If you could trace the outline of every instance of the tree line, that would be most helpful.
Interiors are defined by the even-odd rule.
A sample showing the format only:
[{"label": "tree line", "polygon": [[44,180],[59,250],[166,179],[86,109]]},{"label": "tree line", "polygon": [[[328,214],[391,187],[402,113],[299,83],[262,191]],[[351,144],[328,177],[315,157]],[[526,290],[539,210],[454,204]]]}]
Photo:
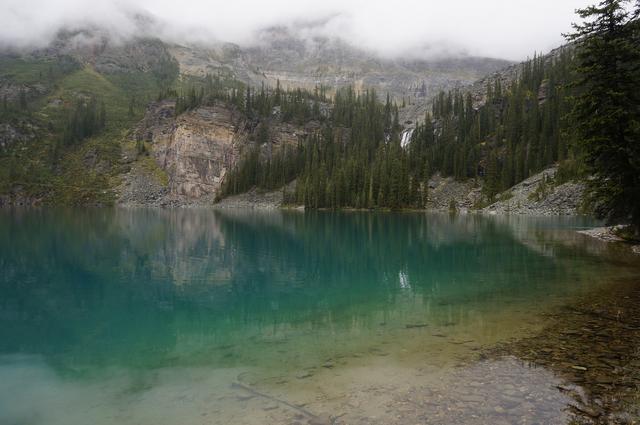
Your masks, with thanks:
[{"label": "tree line", "polygon": [[201,106],[212,106],[219,102],[233,106],[242,112],[250,119],[266,119],[276,114],[278,118],[284,121],[302,124],[310,120],[322,120],[326,117],[322,113],[321,104],[328,102],[327,87],[319,86],[312,91],[299,88],[293,89],[282,89],[278,79],[274,89],[268,88],[263,83],[259,89],[253,88],[239,81],[232,77],[221,74],[215,75],[209,74],[203,79],[189,82],[180,92],[174,89],[164,90],[159,93],[158,100],[166,98],[176,98],[176,115],[183,113]]},{"label": "tree line", "polygon": [[522,65],[518,77],[510,87],[504,89],[499,80],[490,83],[486,89],[486,103],[475,108],[471,94],[459,91],[441,92],[434,101],[432,110],[416,128],[407,147],[400,145],[402,127],[399,122],[397,105],[388,98],[382,103],[373,89],[358,93],[351,87],[340,89],[330,101],[330,113],[317,134],[310,135],[294,149],[279,153],[277,158],[261,159],[258,148],[254,148],[244,161],[230,175],[223,195],[245,191],[254,186],[270,190],[297,177],[296,193],[292,201],[313,208],[423,208],[428,197],[428,180],[436,172],[462,180],[470,178],[484,178],[487,198],[491,199],[498,193],[554,162],[565,160],[571,156],[565,121],[558,118],[568,109],[565,88],[570,78],[571,50],[561,51],[551,59],[538,55]]},{"label": "tree line", "polygon": [[571,73],[574,51],[571,47],[558,50],[550,56],[535,56],[521,65],[516,78],[508,87],[503,87],[500,78],[487,82],[484,104],[475,105],[471,93],[464,94],[460,91],[442,92],[434,101],[432,111],[417,128],[413,140],[421,160],[429,164],[429,169],[460,179],[481,177],[485,180],[484,193],[490,202],[497,194],[554,163],[573,158],[571,134],[568,130],[571,123],[563,118],[570,109],[568,85],[572,79]]},{"label": "tree line", "polygon": [[296,192],[289,201],[305,205],[311,208],[374,208],[378,207],[391,208],[419,207],[423,205],[426,187],[422,165],[409,160],[409,153],[400,146],[400,127],[397,107],[388,97],[385,103],[380,102],[374,89],[358,93],[350,86],[337,91],[330,104],[330,112],[317,132],[310,134],[295,147],[282,149],[274,156],[261,157],[259,143],[231,173],[223,190],[224,195],[239,193],[255,186],[265,189],[273,189],[297,178]]},{"label": "tree line", "polygon": [[78,102],[68,114],[65,121],[61,139],[61,143],[65,146],[73,145],[85,139],[102,131],[106,125],[106,111],[104,102],[99,102],[97,98],[92,97],[87,100]]}]

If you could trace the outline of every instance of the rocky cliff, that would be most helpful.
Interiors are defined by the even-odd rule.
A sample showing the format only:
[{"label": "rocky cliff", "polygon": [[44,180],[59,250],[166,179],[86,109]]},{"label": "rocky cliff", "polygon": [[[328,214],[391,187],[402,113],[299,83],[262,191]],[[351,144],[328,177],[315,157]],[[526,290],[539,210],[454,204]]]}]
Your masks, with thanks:
[{"label": "rocky cliff", "polygon": [[179,73],[183,76],[202,76],[223,71],[246,83],[256,86],[263,84],[274,86],[278,80],[283,87],[312,89],[319,85],[330,87],[354,86],[358,89],[375,88],[382,98],[387,92],[398,102],[407,104],[402,113],[403,121],[421,118],[433,97],[440,91],[469,85],[478,79],[511,64],[506,60],[478,57],[457,57],[425,59],[404,58],[396,59],[382,58],[373,53],[350,45],[339,38],[315,37],[303,37],[283,27],[275,27],[261,31],[257,36],[257,42],[247,46],[212,41],[205,44],[180,45],[153,38],[139,37],[127,40],[116,40],[105,31],[96,28],[64,31],[46,48],[33,52],[25,52],[40,58],[56,58],[68,56],[105,74],[148,72],[168,81]]},{"label": "rocky cliff", "polygon": [[136,72],[151,73],[159,77],[173,78],[177,75],[178,65],[170,54],[166,44],[159,39],[150,37],[137,37],[125,40],[118,39],[106,31],[98,28],[67,30],[61,31],[48,47],[33,51],[17,52],[17,53],[39,59],[54,59],[69,58],[83,65],[89,65],[102,74],[132,73]]},{"label": "rocky cliff", "polygon": [[48,47],[30,52],[16,52],[42,58],[71,57],[82,64],[91,66],[97,71],[104,74],[148,72],[168,81],[177,75],[201,77],[223,71],[246,83],[256,86],[263,84],[274,86],[278,80],[283,87],[312,89],[319,85],[335,88],[354,85],[357,89],[375,88],[383,98],[387,92],[399,103],[405,102],[407,107],[403,114],[408,118],[420,118],[432,98],[440,91],[469,85],[488,74],[507,67],[511,62],[499,59],[468,56],[442,57],[427,59],[405,58],[383,58],[374,53],[351,45],[339,38],[303,35],[290,28],[272,27],[259,32],[254,43],[244,46],[212,40],[202,44],[181,45],[151,37],[140,36],[122,40],[99,28],[85,28],[61,31]]},{"label": "rocky cliff", "polygon": [[284,88],[303,88],[312,89],[319,85],[335,88],[353,85],[356,89],[375,88],[382,98],[388,93],[400,104],[404,102],[406,107],[401,111],[403,121],[414,121],[423,117],[433,97],[440,91],[469,85],[486,75],[510,65],[508,61],[497,59],[477,57],[457,57],[420,60],[411,58],[401,59],[381,58],[370,52],[354,47],[339,39],[322,37],[301,38],[286,28],[276,27],[262,31],[258,36],[259,41],[256,45],[244,47],[226,43],[203,46],[171,45],[169,51],[179,64],[181,74],[186,75],[203,76],[223,69],[231,72],[236,78],[256,86],[263,84],[275,86],[278,80]]},{"label": "rocky cliff", "polygon": [[[130,168],[118,190],[118,203],[126,205],[211,205],[219,193],[227,175],[238,163],[248,148],[256,145],[258,123],[232,107],[219,105],[198,108],[175,117],[175,104],[171,100],[151,104],[145,116],[133,133],[129,149],[125,149],[124,160],[130,164]],[[286,146],[293,146],[319,128],[319,124],[313,121],[300,126],[274,119],[269,124],[269,142],[260,147],[263,156],[272,154]]]},{"label": "rocky cliff", "polygon": [[[522,70],[522,63],[506,66],[500,69],[488,72],[466,88],[471,93],[474,103],[474,107],[478,108],[486,103],[487,93],[487,85],[494,86],[498,81],[503,89],[508,88],[518,77]],[[555,49],[543,56],[544,63],[551,63],[556,60],[565,52],[572,52],[573,47],[570,43],[561,47]],[[547,95],[546,90],[548,82],[544,80],[538,94],[538,99],[541,103],[545,100]]]},{"label": "rocky cliff", "polygon": [[171,122],[169,132],[162,125],[159,132],[155,130],[150,141],[154,157],[162,169],[166,171],[169,177],[169,194],[187,199],[196,199],[216,194],[230,169],[236,164],[240,156],[241,148],[247,141],[247,124],[243,117],[229,108],[216,106],[197,109],[182,115]]}]

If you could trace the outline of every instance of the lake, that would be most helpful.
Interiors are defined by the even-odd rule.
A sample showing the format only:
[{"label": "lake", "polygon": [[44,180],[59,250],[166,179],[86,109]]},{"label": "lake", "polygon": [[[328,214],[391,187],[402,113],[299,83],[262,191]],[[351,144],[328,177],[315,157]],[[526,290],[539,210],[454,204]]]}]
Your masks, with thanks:
[{"label": "lake", "polygon": [[479,353],[491,346],[541,332],[549,314],[576,299],[638,276],[637,263],[610,247],[575,232],[598,223],[586,218],[548,218],[412,213],[245,211],[198,209],[154,210],[140,209],[0,211],[0,424],[115,424],[418,423],[512,423],[511,418],[528,418],[528,422],[565,423],[570,417],[566,407],[569,400],[554,387],[562,380],[550,370],[530,367],[514,358],[483,360]]}]

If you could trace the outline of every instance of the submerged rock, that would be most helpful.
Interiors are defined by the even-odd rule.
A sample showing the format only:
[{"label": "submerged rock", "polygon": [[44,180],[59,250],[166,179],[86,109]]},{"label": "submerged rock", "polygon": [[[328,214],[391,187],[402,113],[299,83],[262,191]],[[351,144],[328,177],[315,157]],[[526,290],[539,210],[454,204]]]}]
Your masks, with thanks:
[{"label": "submerged rock", "polygon": [[304,370],[297,373],[296,376],[297,379],[304,379],[312,377],[315,374],[310,370]]},{"label": "submerged rock", "polygon": [[568,406],[575,417],[575,423],[633,423],[618,420],[623,417],[640,417],[640,405],[637,398],[637,390],[640,386],[640,358],[638,354],[640,335],[640,288],[634,280],[619,283],[599,292],[578,300],[570,307],[562,309],[550,317],[550,323],[539,335],[506,344],[490,350],[489,357],[496,356],[514,355],[525,363],[543,367],[564,380],[565,384],[557,386],[559,391],[570,396],[574,401]]}]

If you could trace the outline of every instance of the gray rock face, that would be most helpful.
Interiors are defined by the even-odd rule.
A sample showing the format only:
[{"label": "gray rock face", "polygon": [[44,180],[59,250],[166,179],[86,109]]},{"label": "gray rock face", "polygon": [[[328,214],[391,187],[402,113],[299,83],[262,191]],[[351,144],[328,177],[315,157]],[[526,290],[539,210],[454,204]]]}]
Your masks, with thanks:
[{"label": "gray rock face", "polygon": [[[161,205],[212,204],[230,172],[236,167],[245,151],[256,143],[256,123],[249,120],[240,112],[233,108],[219,105],[199,108],[174,117],[175,104],[171,101],[152,103],[147,113],[134,132],[135,138],[146,143],[150,148],[150,154],[156,167],[167,176],[166,188],[162,188],[148,176],[141,176],[139,164],[133,162],[130,173],[125,178],[126,183],[120,190],[120,203],[135,205]],[[302,139],[319,129],[319,123],[310,122],[303,126],[277,121],[270,123],[270,144],[260,147],[261,155],[274,154],[285,146],[295,146]]]},{"label": "gray rock face", "polygon": [[[508,88],[517,78],[519,73],[521,73],[521,68],[522,64],[513,64],[499,69],[488,71],[468,88],[471,93],[475,109],[485,104],[487,99],[487,86],[491,84],[492,88],[498,80],[503,90]],[[544,56],[544,61],[549,63],[557,59],[565,49],[573,49],[572,45],[566,45],[555,49]],[[548,81],[544,81],[541,86],[538,93],[538,100],[540,104],[544,103],[548,95]]]},{"label": "gray rock face", "polygon": [[18,103],[21,93],[24,93],[24,95],[27,100],[31,100],[40,97],[48,92],[48,88],[41,84],[18,84],[9,80],[0,78],[0,103],[5,101],[12,103]]},{"label": "gray rock face", "polygon": [[510,61],[478,57],[456,57],[425,60],[381,58],[372,52],[357,48],[338,38],[301,36],[293,30],[275,26],[258,33],[258,44],[242,47],[234,44],[210,42],[205,45],[178,45],[150,37],[139,37],[128,40],[119,40],[104,29],[92,28],[61,32],[50,46],[32,53],[37,56],[52,57],[71,56],[81,63],[93,66],[98,72],[106,74],[137,72],[153,72],[159,79],[173,77],[173,68],[186,76],[203,76],[224,71],[251,85],[258,86],[264,84],[275,87],[278,80],[283,88],[301,88],[312,89],[322,85],[332,88],[352,86],[359,90],[373,87],[383,99],[387,92],[397,103],[406,105],[400,112],[402,121],[415,121],[423,118],[432,98],[440,91],[471,85],[477,79],[510,65]]},{"label": "gray rock face", "polygon": [[380,58],[370,52],[356,48],[339,39],[320,37],[302,39],[283,28],[271,28],[261,33],[258,45],[245,48],[231,44],[220,44],[208,47],[198,46],[171,46],[169,50],[180,65],[181,74],[203,76],[221,69],[229,70],[239,79],[256,86],[263,84],[275,86],[278,80],[282,87],[313,89],[317,86],[323,85],[331,88],[353,86],[357,89],[375,88],[382,99],[388,93],[399,103],[405,100],[406,106],[401,112],[402,121],[413,121],[423,118],[432,98],[440,91],[468,85],[487,74],[508,66],[511,62],[497,59],[470,57],[424,60],[395,60]]},{"label": "gray rock face", "polygon": [[120,46],[107,45],[103,51],[96,57],[94,65],[97,71],[106,74],[137,71],[144,72],[153,72],[168,64],[172,59],[167,50],[165,45],[161,41],[153,39],[138,39]]},{"label": "gray rock face", "polygon": [[492,214],[516,214],[539,215],[577,215],[583,200],[585,188],[583,183],[569,182],[556,186],[551,182],[557,171],[557,167],[552,167],[525,180],[500,195],[501,200],[485,208],[484,212]]},{"label": "gray rock face", "polygon": [[55,40],[46,48],[30,52],[34,57],[57,58],[68,55],[81,63],[93,66],[98,73],[109,74],[139,72],[151,72],[159,75],[170,71],[168,67],[174,66],[177,73],[177,64],[168,51],[166,44],[157,38],[145,37],[136,37],[126,40],[117,40],[105,30],[95,28],[60,32]]},{"label": "gray rock face", "polygon": [[169,175],[169,193],[191,199],[196,199],[208,195],[215,195],[219,190],[227,174],[239,159],[242,145],[246,142],[243,118],[229,109],[220,107],[201,108],[183,115],[176,120],[174,129],[169,138],[159,138],[154,140],[154,156]]},{"label": "gray rock face", "polygon": [[[168,65],[175,65],[183,75],[202,76],[222,70],[251,85],[258,86],[264,83],[273,87],[279,79],[283,87],[313,89],[320,84],[331,88],[353,86],[357,89],[375,88],[383,99],[387,92],[399,103],[405,100],[407,107],[403,112],[403,121],[422,118],[431,100],[439,91],[469,85],[489,73],[496,72],[512,63],[505,60],[469,56],[422,60],[410,58],[400,59],[387,59],[365,50],[353,46],[338,38],[308,37],[308,31],[297,32],[283,27],[273,27],[261,31],[257,36],[258,42],[251,46],[240,46],[230,43],[211,42],[198,45],[179,45],[151,37],[137,37],[127,40],[119,40],[105,29],[91,28],[60,32],[49,47],[33,53],[38,56],[51,57],[70,55],[82,63],[93,65],[98,72],[108,74],[137,71],[162,73]],[[154,33],[141,30],[141,35]]]},{"label": "gray rock face", "polygon": [[35,125],[27,121],[22,121],[17,123],[4,123],[0,124],[0,152],[18,143],[31,141],[36,137],[36,133],[38,129]]},{"label": "gray rock face", "polygon": [[204,107],[183,114],[176,118],[174,116],[175,105],[171,100],[152,104],[144,118],[135,131],[135,137],[148,143],[151,149],[151,154],[157,166],[168,175],[168,184],[165,192],[157,195],[186,202],[206,198],[213,199],[220,189],[226,175],[239,161],[242,149],[248,142],[247,121],[242,114],[230,108],[220,106]]}]

